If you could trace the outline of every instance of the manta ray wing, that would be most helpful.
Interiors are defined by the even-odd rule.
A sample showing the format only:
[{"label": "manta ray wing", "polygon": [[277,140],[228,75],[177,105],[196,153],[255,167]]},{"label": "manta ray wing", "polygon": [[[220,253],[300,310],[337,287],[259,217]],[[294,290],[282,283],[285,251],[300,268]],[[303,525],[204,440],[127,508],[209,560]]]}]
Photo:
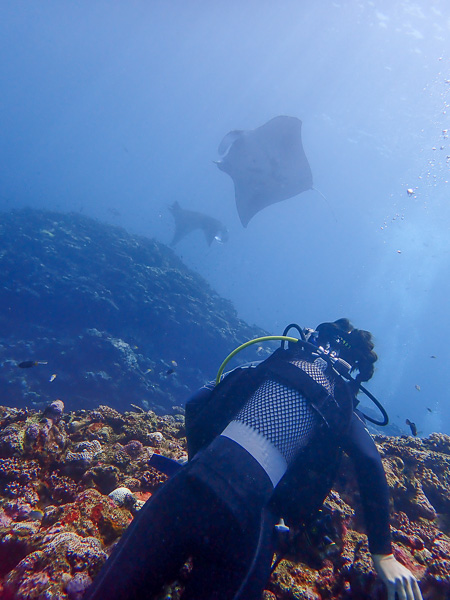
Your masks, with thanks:
[{"label": "manta ray wing", "polygon": [[301,132],[302,122],[294,117],[278,116],[256,129],[248,131],[233,131],[226,135],[219,147],[223,152],[228,146],[228,153],[217,163],[219,168],[231,176],[234,181],[236,205],[241,222],[245,228],[253,216],[265,207],[299,194],[312,188],[313,183],[311,170],[302,145]]},{"label": "manta ray wing", "polygon": [[192,218],[192,216],[188,214],[191,211],[186,211],[180,207],[179,203],[175,202],[173,205],[169,206],[169,210],[170,210],[174,218],[175,225],[175,229],[172,241],[170,243],[171,246],[175,246],[180,240],[193,231],[198,228],[198,224],[196,220]]}]

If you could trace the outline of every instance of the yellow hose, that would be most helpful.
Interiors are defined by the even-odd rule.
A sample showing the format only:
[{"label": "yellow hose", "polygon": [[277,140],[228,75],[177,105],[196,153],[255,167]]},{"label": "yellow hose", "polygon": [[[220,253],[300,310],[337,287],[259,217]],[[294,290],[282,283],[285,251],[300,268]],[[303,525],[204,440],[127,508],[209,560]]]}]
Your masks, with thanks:
[{"label": "yellow hose", "polygon": [[219,383],[224,369],[227,363],[239,352],[252,344],[267,341],[276,341],[283,340],[293,342],[295,343],[300,341],[296,338],[285,336],[264,336],[249,341],[243,344],[238,347],[228,355],[222,363],[217,374],[216,379],[216,385]]}]

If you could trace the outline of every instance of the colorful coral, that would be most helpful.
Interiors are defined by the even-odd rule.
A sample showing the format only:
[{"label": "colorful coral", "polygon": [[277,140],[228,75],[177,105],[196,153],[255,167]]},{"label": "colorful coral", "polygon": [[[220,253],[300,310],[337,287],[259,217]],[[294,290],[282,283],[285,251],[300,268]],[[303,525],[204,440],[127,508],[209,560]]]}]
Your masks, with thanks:
[{"label": "colorful coral", "polygon": [[[182,461],[187,458],[182,414],[161,417],[141,410],[123,413],[102,405],[97,410],[57,414],[54,407],[42,413],[0,407],[0,597],[9,600],[43,600],[49,598],[80,600],[111,550],[143,503],[167,478],[148,462],[154,452]],[[391,525],[395,556],[417,576],[426,600],[439,600],[450,596],[450,436],[434,434],[425,439],[406,437],[397,438],[377,436],[376,441],[383,459],[392,498]],[[285,554],[267,585],[264,600],[290,600],[294,598],[313,600],[381,600],[384,596],[383,586],[374,572],[362,523],[358,515],[358,499],[350,465],[345,458],[340,475],[317,520],[305,529],[289,532],[295,543],[284,546]],[[179,598],[188,568],[170,593],[173,600]]]}]

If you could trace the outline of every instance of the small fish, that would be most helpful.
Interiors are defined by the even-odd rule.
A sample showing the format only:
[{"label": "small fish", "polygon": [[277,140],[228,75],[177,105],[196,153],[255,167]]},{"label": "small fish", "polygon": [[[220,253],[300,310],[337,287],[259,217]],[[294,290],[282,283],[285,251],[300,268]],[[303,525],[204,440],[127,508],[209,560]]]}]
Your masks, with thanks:
[{"label": "small fish", "polygon": [[44,515],[43,511],[42,511],[38,509],[34,509],[36,510],[32,510],[28,515],[28,519],[31,520],[37,520],[41,521]]},{"label": "small fish", "polygon": [[175,367],[179,366],[178,365],[176,361],[174,360],[169,361],[171,362],[172,367],[169,367],[165,373],[166,378],[168,376],[169,376],[175,372]]},{"label": "small fish", "polygon": [[416,384],[415,387],[415,388],[417,391],[421,391],[420,385]]},{"label": "small fish", "polygon": [[58,374],[52,374],[49,380],[49,382],[53,382],[56,379],[57,375]]},{"label": "small fish", "polygon": [[19,365],[16,365],[20,368],[30,368],[34,366],[47,364],[48,361],[34,361],[28,360],[30,361],[23,361],[17,364]]},{"label": "small fish", "polygon": [[434,411],[430,408],[428,407],[427,407],[427,411],[431,413]]},{"label": "small fish", "polygon": [[431,355],[430,358],[435,359],[436,359],[436,356],[435,355]]},{"label": "small fish", "polygon": [[415,436],[417,436],[417,429],[416,424],[408,419],[406,419],[405,423],[410,427],[412,435]]}]

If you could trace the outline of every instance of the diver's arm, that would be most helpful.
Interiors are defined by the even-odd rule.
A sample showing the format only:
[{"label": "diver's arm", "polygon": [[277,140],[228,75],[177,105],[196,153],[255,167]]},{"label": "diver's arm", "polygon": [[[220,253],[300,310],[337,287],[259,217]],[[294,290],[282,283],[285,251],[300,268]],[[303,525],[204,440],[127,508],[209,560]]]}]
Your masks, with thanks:
[{"label": "diver's arm", "polygon": [[385,584],[388,592],[388,600],[395,600],[397,594],[398,600],[422,600],[422,596],[416,579],[408,569],[396,560],[392,552],[389,522],[389,490],[381,458],[373,440],[359,416],[354,412],[344,450],[348,453],[354,464],[364,510],[369,546],[376,572]]},{"label": "diver's arm", "polygon": [[344,451],[349,455],[354,465],[363,507],[368,538],[371,553],[387,555],[392,553],[389,519],[389,491],[384,470],[379,453],[373,440],[360,417],[353,412],[350,427],[343,446]]}]

